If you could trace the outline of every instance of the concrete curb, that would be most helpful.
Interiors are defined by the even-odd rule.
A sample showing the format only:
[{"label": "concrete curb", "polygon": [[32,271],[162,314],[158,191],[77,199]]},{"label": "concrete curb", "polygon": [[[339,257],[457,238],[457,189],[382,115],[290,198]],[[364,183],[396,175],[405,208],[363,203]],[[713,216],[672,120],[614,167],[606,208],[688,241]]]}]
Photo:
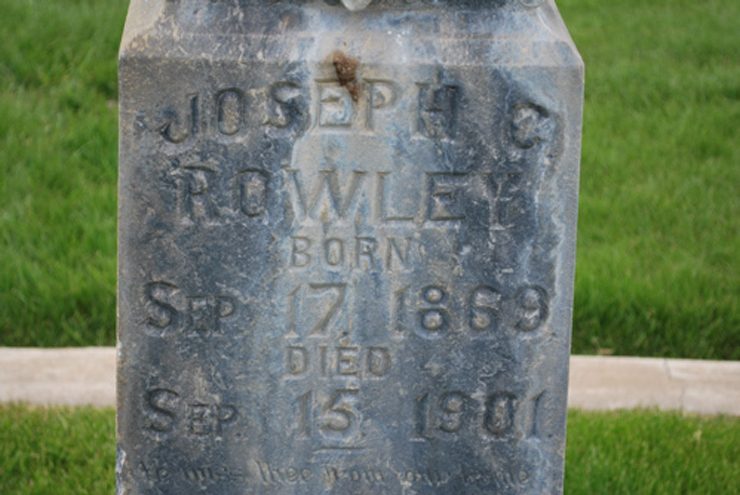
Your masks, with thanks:
[{"label": "concrete curb", "polygon": [[[722,414],[740,416],[740,362],[620,357],[571,356],[569,407],[590,410],[611,410],[650,407],[704,414]],[[43,405],[89,405],[115,407],[115,348],[73,348],[53,349],[31,348],[0,348],[0,402],[12,402],[19,401]]]},{"label": "concrete curb", "polygon": [[43,405],[78,405],[115,406],[115,381],[116,369],[115,348],[96,347],[82,348],[0,348],[0,402],[20,401]]},{"label": "concrete curb", "polygon": [[680,410],[703,414],[722,414],[740,416],[740,362],[649,358],[619,357],[572,356],[570,372],[569,407],[591,410],[605,410],[628,409],[640,407],[656,407],[666,410]]}]

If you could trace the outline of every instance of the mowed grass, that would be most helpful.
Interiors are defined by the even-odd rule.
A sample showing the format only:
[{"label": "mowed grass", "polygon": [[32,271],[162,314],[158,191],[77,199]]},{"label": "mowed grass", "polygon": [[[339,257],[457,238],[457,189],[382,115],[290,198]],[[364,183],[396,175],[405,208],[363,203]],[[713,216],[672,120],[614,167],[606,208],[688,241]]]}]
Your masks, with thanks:
[{"label": "mowed grass", "polygon": [[570,410],[568,420],[565,495],[638,495],[718,494],[727,495],[740,494],[740,418],[685,416],[677,412],[660,412],[655,410],[621,411],[605,413]]},{"label": "mowed grass", "polygon": [[579,214],[573,346],[574,353],[612,352],[624,355],[728,359],[740,358],[740,2],[677,0],[624,0],[616,3],[600,0],[561,0],[559,6],[586,64],[586,88]]},{"label": "mowed grass", "polygon": [[[565,493],[569,495],[635,495],[718,494],[731,495],[740,493],[740,419],[719,417],[705,418],[649,410],[643,411],[600,413],[569,411]],[[0,409],[0,494],[93,494],[114,493],[115,442],[114,435],[115,412],[111,409],[73,408],[42,408],[19,405],[2,405]]]},{"label": "mowed grass", "polygon": [[115,472],[115,411],[111,409],[99,409],[83,407],[73,408],[56,407],[50,408],[8,404],[0,406],[0,494],[43,494],[56,495],[79,494],[114,494]]},{"label": "mowed grass", "polygon": [[[681,0],[638,1],[562,0],[559,6],[587,65],[587,78],[573,348],[574,352],[740,360],[740,245],[738,231],[740,212],[740,2]],[[115,324],[116,111],[116,56],[127,2],[4,0],[0,20],[0,175],[0,345],[59,346],[113,344]]]},{"label": "mowed grass", "polygon": [[113,344],[115,330],[117,131],[117,49],[125,15],[126,1],[67,0],[63,2],[20,0],[3,0],[0,20],[0,156],[0,345],[53,346]]}]

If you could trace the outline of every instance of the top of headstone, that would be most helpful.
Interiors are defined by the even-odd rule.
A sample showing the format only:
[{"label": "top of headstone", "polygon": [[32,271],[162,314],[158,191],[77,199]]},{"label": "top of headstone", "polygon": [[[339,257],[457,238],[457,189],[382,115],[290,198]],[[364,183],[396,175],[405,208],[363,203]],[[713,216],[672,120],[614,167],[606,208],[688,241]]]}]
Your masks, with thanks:
[{"label": "top of headstone", "polygon": [[[350,11],[359,11],[364,9],[376,0],[341,0],[342,4]],[[544,0],[517,0],[521,5],[528,8],[533,8],[539,6]],[[403,0],[403,3],[407,4],[420,3],[413,0]],[[444,2],[432,1],[424,1],[423,3],[433,4],[434,3],[442,3]],[[495,1],[490,3],[502,4],[502,1]]]},{"label": "top of headstone", "polygon": [[358,11],[363,9],[369,5],[373,0],[341,0],[344,6],[351,11]]},{"label": "top of headstone", "polygon": [[[134,3],[130,8],[119,55],[123,58],[141,55],[175,57],[195,53],[208,53],[209,60],[230,58],[235,47],[235,43],[219,43],[202,52],[203,35],[233,37],[247,43],[245,36],[262,36],[271,43],[270,56],[281,58],[281,54],[296,52],[297,60],[312,54],[302,52],[306,45],[302,43],[283,43],[281,36],[309,36],[332,28],[337,21],[352,27],[343,31],[344,41],[351,44],[349,39],[374,38],[368,49],[380,52],[398,49],[408,41],[415,44],[426,38],[447,38],[444,50],[436,52],[435,56],[440,63],[459,63],[459,54],[450,44],[453,37],[462,43],[459,49],[465,51],[463,38],[496,39],[497,65],[519,65],[523,62],[518,55],[526,44],[530,63],[537,65],[583,65],[552,0],[148,0]],[[425,62],[432,56],[425,45],[417,50],[407,50],[406,62]],[[399,22],[400,16],[422,11],[429,15],[413,22]],[[174,32],[179,49],[173,50],[171,42],[163,41]],[[286,30],[277,26],[290,26]]]}]

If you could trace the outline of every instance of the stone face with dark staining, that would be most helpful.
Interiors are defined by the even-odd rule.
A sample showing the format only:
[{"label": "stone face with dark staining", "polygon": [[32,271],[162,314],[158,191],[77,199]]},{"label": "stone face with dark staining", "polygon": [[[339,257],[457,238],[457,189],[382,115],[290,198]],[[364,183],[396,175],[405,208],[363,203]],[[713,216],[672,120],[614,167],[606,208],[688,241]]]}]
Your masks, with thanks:
[{"label": "stone face with dark staining", "polygon": [[120,152],[118,493],[405,494],[561,493],[562,485],[583,78],[582,63],[552,3],[511,0],[446,2],[378,0],[372,2],[276,1],[132,1],[120,56],[121,120]]},{"label": "stone face with dark staining", "polygon": [[345,87],[356,103],[359,99],[361,86],[357,78],[357,69],[358,61],[348,56],[340,51],[335,51],[332,57],[332,61],[336,71],[337,78],[341,86]]}]

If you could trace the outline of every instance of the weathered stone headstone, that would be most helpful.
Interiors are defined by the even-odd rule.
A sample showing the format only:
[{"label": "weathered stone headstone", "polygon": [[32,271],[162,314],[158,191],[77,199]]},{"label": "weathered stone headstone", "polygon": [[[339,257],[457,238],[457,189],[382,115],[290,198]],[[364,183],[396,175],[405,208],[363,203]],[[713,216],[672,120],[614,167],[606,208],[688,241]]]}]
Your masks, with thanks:
[{"label": "weathered stone headstone", "polygon": [[406,494],[561,493],[562,485],[583,79],[583,65],[551,0],[291,0],[132,0],[120,57],[120,172],[118,492],[128,494]]}]

